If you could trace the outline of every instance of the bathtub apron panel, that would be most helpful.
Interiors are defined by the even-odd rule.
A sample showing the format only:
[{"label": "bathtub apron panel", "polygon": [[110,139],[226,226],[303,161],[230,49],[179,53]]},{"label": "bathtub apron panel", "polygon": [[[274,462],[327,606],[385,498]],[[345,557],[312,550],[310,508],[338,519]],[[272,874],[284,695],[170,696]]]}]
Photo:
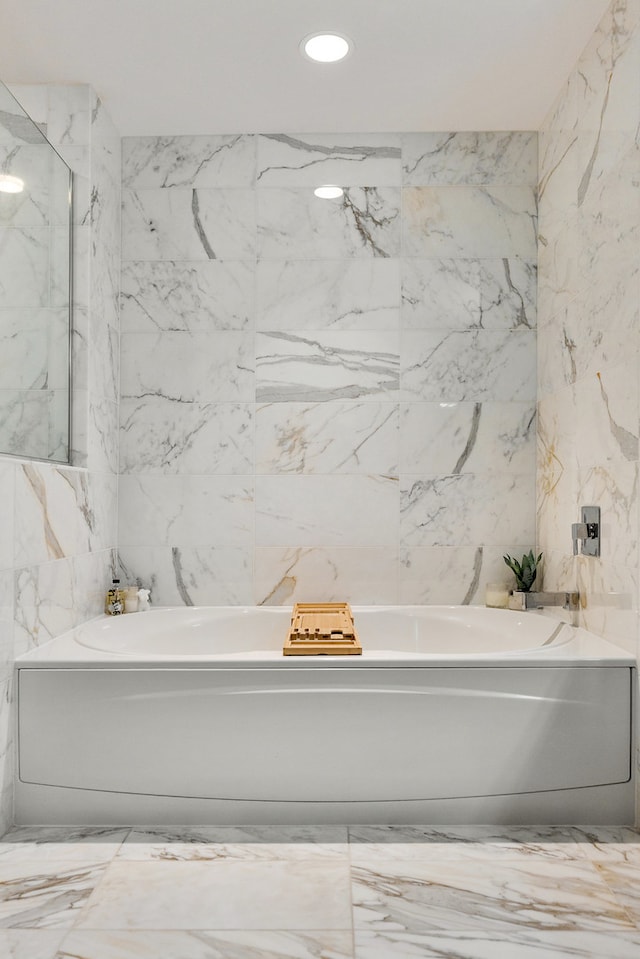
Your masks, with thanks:
[{"label": "bathtub apron panel", "polygon": [[630,780],[631,686],[629,668],[550,667],[329,669],[316,666],[290,669],[32,668],[19,670],[19,779],[23,783],[154,796],[288,803],[373,803],[522,794],[621,783]]}]

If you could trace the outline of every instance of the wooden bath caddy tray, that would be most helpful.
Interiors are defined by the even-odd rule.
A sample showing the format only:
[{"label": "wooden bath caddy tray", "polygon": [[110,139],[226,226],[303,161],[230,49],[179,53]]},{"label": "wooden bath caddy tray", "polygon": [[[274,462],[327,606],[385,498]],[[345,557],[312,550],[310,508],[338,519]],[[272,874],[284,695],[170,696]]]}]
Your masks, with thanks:
[{"label": "wooden bath caddy tray", "polygon": [[362,647],[358,639],[350,606],[346,603],[306,604],[299,604],[294,605],[290,629],[283,647],[283,655],[357,655],[362,653]]}]

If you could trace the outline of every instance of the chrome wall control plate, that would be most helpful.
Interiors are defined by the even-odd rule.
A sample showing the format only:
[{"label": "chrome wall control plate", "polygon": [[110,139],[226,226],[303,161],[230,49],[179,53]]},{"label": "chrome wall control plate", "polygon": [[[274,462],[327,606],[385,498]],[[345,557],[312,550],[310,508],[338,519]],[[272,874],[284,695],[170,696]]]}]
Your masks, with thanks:
[{"label": "chrome wall control plate", "polygon": [[587,526],[589,534],[587,538],[581,541],[581,553],[590,556],[600,556],[600,537],[601,533],[600,520],[600,507],[590,506],[583,506],[581,509],[581,522]]}]

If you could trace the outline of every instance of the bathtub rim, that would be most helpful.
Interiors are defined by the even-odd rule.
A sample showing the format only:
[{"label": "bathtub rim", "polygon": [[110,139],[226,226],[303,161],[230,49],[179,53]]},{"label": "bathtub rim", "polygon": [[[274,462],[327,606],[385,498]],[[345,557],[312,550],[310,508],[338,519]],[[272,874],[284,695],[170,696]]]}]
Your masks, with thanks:
[{"label": "bathtub rim", "polygon": [[[422,668],[449,666],[494,667],[502,662],[506,666],[545,666],[578,665],[637,666],[636,656],[623,648],[581,627],[575,627],[541,611],[524,613],[525,617],[542,616],[553,627],[561,626],[554,642],[547,646],[486,653],[420,653],[363,649],[363,655],[315,656],[283,656],[281,650],[207,654],[166,654],[105,651],[82,643],[76,639],[76,630],[105,620],[104,616],[95,617],[15,658],[15,668],[34,668],[51,667],[80,668],[107,666],[111,668],[236,668],[294,669],[298,668],[359,669],[407,666]],[[386,605],[378,607],[354,607],[354,612],[360,609],[388,611],[421,608],[415,607]],[[170,607],[154,607],[154,613],[179,609],[232,609],[237,607]],[[462,609],[466,607],[445,604],[422,609]],[[258,609],[282,610],[282,607],[254,607]]]}]

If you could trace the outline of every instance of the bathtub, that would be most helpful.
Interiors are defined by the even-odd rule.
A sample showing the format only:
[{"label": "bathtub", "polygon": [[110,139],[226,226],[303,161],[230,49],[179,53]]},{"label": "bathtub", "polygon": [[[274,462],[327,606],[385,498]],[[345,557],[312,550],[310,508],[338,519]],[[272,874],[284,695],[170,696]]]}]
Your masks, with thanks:
[{"label": "bathtub", "polygon": [[218,607],[170,608],[94,620],[17,659],[18,712],[16,819],[19,823],[118,824],[297,823],[344,822],[502,823],[633,822],[634,791],[632,783],[634,663],[632,655],[587,632],[538,613],[449,606],[445,607],[352,607],[363,651],[362,656],[282,656],[282,648],[292,611],[287,608]]}]

